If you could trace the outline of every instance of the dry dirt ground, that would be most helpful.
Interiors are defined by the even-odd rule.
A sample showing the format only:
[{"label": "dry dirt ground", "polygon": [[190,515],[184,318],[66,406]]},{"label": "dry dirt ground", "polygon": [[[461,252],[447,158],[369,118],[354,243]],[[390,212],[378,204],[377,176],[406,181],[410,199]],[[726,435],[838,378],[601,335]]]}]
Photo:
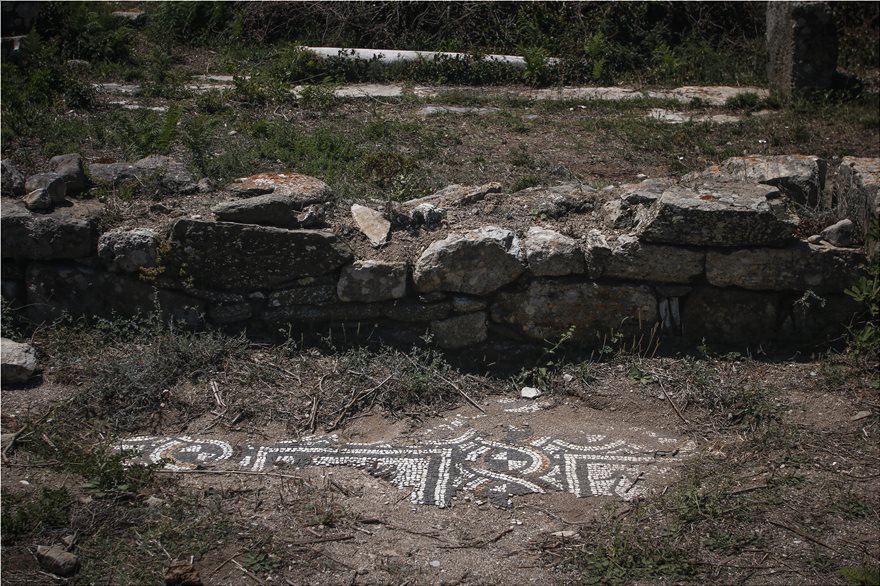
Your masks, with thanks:
[{"label": "dry dirt ground", "polygon": [[[534,401],[518,398],[522,381],[444,369],[442,377],[476,401],[476,407],[440,378],[427,383],[440,402],[412,404],[393,413],[365,401],[338,417],[339,408],[358,392],[387,379],[388,393],[406,393],[408,358],[363,354],[343,355],[305,351],[271,361],[279,377],[242,385],[244,364],[231,360],[224,367],[169,386],[156,415],[137,420],[125,430],[103,435],[106,420],[70,418],[90,397],[83,365],[45,354],[54,347],[35,336],[46,370],[32,386],[3,389],[3,433],[21,431],[3,464],[4,515],[3,584],[61,583],[41,571],[33,556],[36,545],[70,542],[83,563],[75,584],[159,584],[172,560],[194,565],[204,584],[398,584],[719,583],[782,584],[870,583],[878,553],[878,410],[876,373],[842,355],[780,361],[762,357],[651,358],[622,352],[605,360],[587,360],[531,371],[546,393]],[[235,446],[331,436],[339,443],[411,445],[456,437],[469,430],[496,443],[549,436],[577,444],[596,434],[665,456],[630,473],[625,496],[575,496],[564,491],[514,496],[500,505],[485,492],[460,491],[447,507],[411,503],[411,488],[397,489],[385,473],[344,466],[274,466],[250,475],[232,461],[193,467],[179,473],[158,471],[136,487],[120,474],[117,486],[95,486],[109,460],[95,460],[84,469],[63,465],[116,440],[142,435],[221,439]],[[6,532],[11,519],[30,497],[44,507],[63,507],[61,518],[37,507],[16,534]],[[67,496],[59,502],[36,497],[48,487],[61,487]],[[241,361],[266,362],[266,349],[248,350]],[[869,581],[848,582],[851,573]],[[309,406],[319,398],[314,418]]]}]

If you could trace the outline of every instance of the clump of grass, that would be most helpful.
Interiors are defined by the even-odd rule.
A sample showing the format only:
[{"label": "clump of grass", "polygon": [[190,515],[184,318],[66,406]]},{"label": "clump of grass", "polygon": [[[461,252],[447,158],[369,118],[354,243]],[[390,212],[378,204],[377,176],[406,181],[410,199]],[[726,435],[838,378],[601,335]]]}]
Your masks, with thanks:
[{"label": "clump of grass", "polygon": [[37,492],[23,494],[3,491],[2,524],[3,529],[2,538],[4,545],[8,545],[28,536],[37,535],[55,529],[65,527],[68,522],[68,515],[73,499],[68,490],[64,488],[41,487]]}]

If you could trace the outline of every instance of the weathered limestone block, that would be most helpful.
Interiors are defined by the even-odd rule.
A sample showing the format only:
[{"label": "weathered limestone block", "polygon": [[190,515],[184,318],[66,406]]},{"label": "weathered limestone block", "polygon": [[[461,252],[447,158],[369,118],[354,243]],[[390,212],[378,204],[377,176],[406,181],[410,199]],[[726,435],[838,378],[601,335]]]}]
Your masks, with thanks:
[{"label": "weathered limestone block", "polygon": [[556,231],[534,226],[529,229],[524,245],[525,252],[529,267],[532,273],[537,276],[560,276],[583,273],[585,269],[583,253],[574,239],[563,235]]},{"label": "weathered limestone block", "polygon": [[477,312],[460,315],[443,320],[431,321],[431,329],[435,342],[439,347],[447,349],[458,349],[485,341],[487,337],[487,318],[485,312]]},{"label": "weathered limestone block", "polygon": [[861,236],[861,240],[867,243],[868,253],[872,256],[878,251],[878,242],[869,242],[868,235],[870,226],[877,223],[880,216],[880,158],[866,158],[844,157],[835,177],[833,191],[835,203],[838,211],[838,216],[850,219],[855,225],[855,233]]},{"label": "weathered limestone block", "polygon": [[80,560],[76,555],[67,551],[62,546],[37,546],[36,556],[42,569],[50,573],[63,577],[70,577],[78,572],[80,565]]},{"label": "weathered limestone block", "polygon": [[473,186],[454,184],[446,187],[430,195],[404,202],[404,206],[416,206],[425,203],[441,204],[447,206],[455,206],[470,205],[483,200],[489,194],[501,192],[502,188],[501,184],[496,182],[492,182],[483,185]]},{"label": "weathered limestone block", "polygon": [[201,315],[204,311],[204,302],[178,292],[156,289],[142,281],[77,265],[50,265],[39,263],[31,263],[26,270],[27,302],[26,312],[29,318],[37,322],[56,319],[68,313],[74,316],[109,318],[116,316],[127,317],[150,314],[158,306],[161,317],[183,322],[189,326],[197,326],[201,321]]},{"label": "weathered limestone block", "polygon": [[62,176],[66,185],[66,191],[68,195],[76,195],[89,189],[89,182],[85,173],[81,155],[77,153],[71,153],[52,157],[49,162],[50,168],[56,173]]},{"label": "weathered limestone block", "polygon": [[603,277],[667,283],[688,283],[701,276],[704,270],[705,252],[674,246],[643,243],[634,237],[625,235],[619,238],[605,266]]},{"label": "weathered limestone block", "polygon": [[414,277],[416,288],[421,292],[442,291],[457,292],[478,295],[486,295],[517,279],[526,270],[522,260],[523,255],[517,237],[512,231],[494,226],[489,226],[463,233],[452,234],[443,240],[434,242],[423,252],[415,266]]},{"label": "weathered limestone block", "polygon": [[54,173],[42,173],[29,176],[25,184],[25,190],[30,193],[39,189],[45,189],[47,194],[53,203],[64,203],[67,193],[67,188],[64,178],[60,174]]},{"label": "weathered limestone block", "polygon": [[825,2],[782,2],[774,1],[767,4],[766,38],[769,55],[768,66],[768,78],[771,87],[782,96],[788,96],[805,91],[830,89],[836,68],[838,51],[837,33],[832,13]]},{"label": "weathered limestone block", "polygon": [[697,287],[685,298],[681,316],[683,334],[695,340],[705,339],[708,343],[756,343],[773,338],[777,334],[780,320],[779,299],[778,294],[708,287]]},{"label": "weathered limestone block", "polygon": [[298,216],[302,208],[295,200],[287,196],[273,193],[220,203],[212,207],[211,211],[218,221],[254,224],[287,228],[300,228],[302,223],[298,220]]},{"label": "weathered limestone block", "polygon": [[834,246],[841,247],[847,247],[851,244],[854,226],[853,222],[847,218],[845,218],[822,230],[821,235],[821,239],[826,241]]},{"label": "weathered limestone block", "polygon": [[271,172],[269,173],[261,173],[247,177],[236,179],[230,184],[226,186],[227,190],[235,196],[248,198],[268,194],[286,198],[292,205],[300,209],[308,205],[326,202],[334,194],[329,186],[317,178],[293,172],[287,172],[279,173]]},{"label": "weathered limestone block", "polygon": [[529,337],[538,340],[557,340],[571,327],[575,328],[574,337],[583,342],[600,342],[602,336],[613,330],[627,336],[649,331],[658,319],[657,300],[649,287],[638,285],[602,285],[590,282],[584,283],[562,283],[551,280],[535,280],[523,292],[499,293],[491,308],[492,321],[518,326]]},{"label": "weathered limestone block", "polygon": [[5,199],[0,206],[1,221],[0,236],[2,243],[2,257],[9,258],[40,260],[81,258],[91,256],[95,251],[97,236],[97,223],[103,209],[102,205],[94,201],[81,201],[69,206],[55,208],[55,212],[48,214],[39,214],[28,211],[23,203]]},{"label": "weathered limestone block", "polygon": [[387,242],[390,232],[391,225],[390,221],[385,218],[382,213],[362,205],[356,204],[351,205],[351,214],[359,230],[366,236],[373,246],[377,247]]},{"label": "weathered limestone block", "polygon": [[718,165],[713,165],[704,171],[690,174],[684,177],[684,182],[698,182],[703,181],[718,182],[759,183],[777,187],[788,197],[801,204],[816,206],[820,203],[825,186],[827,171],[827,161],[816,156],[800,155],[749,155],[729,158]]},{"label": "weathered limestone block", "polygon": [[600,231],[594,229],[589,231],[584,248],[584,254],[586,270],[587,274],[594,280],[599,278],[604,272],[606,266],[610,260],[612,253],[612,249],[609,245],[605,237]]},{"label": "weathered limestone block", "polygon": [[646,208],[640,220],[637,233],[640,239],[647,242],[701,246],[780,246],[792,240],[798,220],[788,209],[783,199],[779,199],[779,189],[770,186],[732,183],[704,184],[693,188],[678,186],[667,189],[653,206]]},{"label": "weathered limestone block", "polygon": [[254,225],[181,219],[172,226],[169,242],[172,249],[172,273],[185,280],[191,280],[191,286],[210,288],[238,288],[251,290],[276,287],[301,277],[320,275],[333,271],[352,259],[351,249],[331,232],[292,230]]},{"label": "weathered limestone block", "polygon": [[709,283],[719,287],[734,286],[752,290],[783,291],[841,292],[854,283],[861,273],[865,260],[864,254],[857,250],[832,248],[800,242],[784,248],[762,248],[728,251],[708,251],[706,255],[706,276]]},{"label": "weathered limestone block", "polygon": [[36,370],[37,366],[36,353],[34,348],[28,344],[15,342],[4,337],[0,341],[0,357],[2,361],[0,365],[0,378],[3,384],[17,384],[27,382]]},{"label": "weathered limestone block", "polygon": [[3,197],[13,197],[20,196],[25,194],[25,177],[14,165],[10,159],[3,159],[0,163],[0,191]]},{"label": "weathered limestone block", "polygon": [[190,194],[198,191],[198,185],[183,163],[164,156],[152,155],[131,163],[120,162],[104,164],[94,163],[89,166],[90,175],[97,183],[114,184],[129,180],[147,181],[155,180],[160,190],[173,194]]},{"label": "weathered limestone block", "polygon": [[406,292],[407,266],[405,262],[368,261],[356,261],[342,269],[337,288],[337,293],[340,300],[346,302],[371,302],[403,298]]},{"label": "weathered limestone block", "polygon": [[159,251],[159,238],[153,230],[147,229],[139,229],[127,230],[117,229],[106,232],[99,237],[97,248],[98,255],[109,271],[116,272],[134,273],[143,268],[156,267]]}]

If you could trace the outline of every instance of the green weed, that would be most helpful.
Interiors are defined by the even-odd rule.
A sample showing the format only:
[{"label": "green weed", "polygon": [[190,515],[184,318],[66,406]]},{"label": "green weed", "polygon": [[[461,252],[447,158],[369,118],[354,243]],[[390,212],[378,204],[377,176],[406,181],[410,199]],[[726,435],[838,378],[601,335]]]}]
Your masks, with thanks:
[{"label": "green weed", "polygon": [[2,512],[3,544],[9,544],[31,535],[37,535],[55,529],[65,527],[68,523],[68,514],[74,499],[66,488],[59,488],[41,487],[38,492],[26,493],[16,493],[3,491],[2,499],[3,503]]}]

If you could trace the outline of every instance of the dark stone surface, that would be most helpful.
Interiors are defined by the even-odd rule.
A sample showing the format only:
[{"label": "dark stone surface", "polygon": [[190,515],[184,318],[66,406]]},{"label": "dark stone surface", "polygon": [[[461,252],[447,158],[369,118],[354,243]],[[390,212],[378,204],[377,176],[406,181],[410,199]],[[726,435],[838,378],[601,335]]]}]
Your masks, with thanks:
[{"label": "dark stone surface", "polygon": [[84,258],[96,254],[97,224],[104,206],[94,201],[80,201],[66,206],[57,206],[53,212],[46,214],[34,213],[27,210],[23,203],[5,198],[2,202],[0,234],[3,258],[11,258],[40,260]]},{"label": "dark stone surface", "polygon": [[302,277],[319,275],[334,271],[351,260],[352,253],[348,246],[331,233],[322,231],[292,230],[254,225],[181,219],[172,226],[169,242],[172,248],[168,274],[174,276],[192,287],[253,290],[265,288],[273,288]]},{"label": "dark stone surface", "polygon": [[816,90],[826,90],[832,87],[838,54],[838,37],[833,15],[826,2],[782,2],[774,1],[767,4],[766,37],[768,52],[768,78],[771,88],[783,96]]}]

